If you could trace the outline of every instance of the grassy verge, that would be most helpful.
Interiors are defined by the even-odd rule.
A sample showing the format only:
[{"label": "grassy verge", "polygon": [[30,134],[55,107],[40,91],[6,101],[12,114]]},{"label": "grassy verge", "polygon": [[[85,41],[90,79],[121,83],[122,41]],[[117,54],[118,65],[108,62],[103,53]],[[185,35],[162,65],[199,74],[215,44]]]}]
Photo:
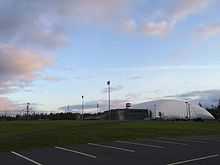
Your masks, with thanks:
[{"label": "grassy verge", "polygon": [[192,122],[158,121],[9,121],[2,121],[0,124],[0,151],[7,151],[25,149],[45,147],[51,147],[57,145],[64,145],[80,143],[95,142],[118,140],[123,140],[139,138],[152,138],[160,136],[180,136],[201,135],[220,134],[220,123],[216,122]]}]

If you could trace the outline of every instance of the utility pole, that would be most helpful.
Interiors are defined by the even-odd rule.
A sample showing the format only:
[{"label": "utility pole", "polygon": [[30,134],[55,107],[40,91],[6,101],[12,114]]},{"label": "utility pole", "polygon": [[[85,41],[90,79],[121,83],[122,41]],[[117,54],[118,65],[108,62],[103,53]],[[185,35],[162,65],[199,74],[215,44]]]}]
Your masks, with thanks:
[{"label": "utility pole", "polygon": [[110,107],[110,81],[107,81],[108,89],[108,110],[109,116],[109,120],[111,120]]},{"label": "utility pole", "polygon": [[33,108],[30,108],[30,103],[28,101],[26,108],[26,116],[27,114],[26,118],[28,119],[29,111]]},{"label": "utility pole", "polygon": [[156,105],[154,105],[154,108],[155,120],[157,116],[156,113]]},{"label": "utility pole", "polygon": [[189,102],[185,102],[186,106],[186,110],[187,116],[186,115],[187,119],[189,119],[191,118],[191,116],[190,103]]},{"label": "utility pole", "polygon": [[190,103],[188,103],[189,113],[189,119],[191,119],[191,112],[190,107]]},{"label": "utility pole", "polygon": [[186,117],[188,120],[188,102],[185,102],[186,106]]},{"label": "utility pole", "polygon": [[29,111],[33,108],[30,108],[30,103],[28,101],[26,108],[27,117],[29,115]]},{"label": "utility pole", "polygon": [[84,109],[84,96],[82,94],[82,105],[81,118],[83,121],[83,115],[84,111],[83,113]]}]

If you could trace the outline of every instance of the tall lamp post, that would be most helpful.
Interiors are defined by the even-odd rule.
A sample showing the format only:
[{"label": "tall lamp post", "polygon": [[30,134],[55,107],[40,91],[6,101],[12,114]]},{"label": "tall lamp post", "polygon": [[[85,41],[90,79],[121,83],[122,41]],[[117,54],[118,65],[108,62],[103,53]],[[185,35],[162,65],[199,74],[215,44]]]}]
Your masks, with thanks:
[{"label": "tall lamp post", "polygon": [[28,101],[26,108],[26,115],[27,115],[26,117],[28,120],[29,112],[32,108],[30,108],[30,103]]},{"label": "tall lamp post", "polygon": [[191,119],[191,115],[190,108],[190,103],[188,103],[189,113],[189,119]]},{"label": "tall lamp post", "polygon": [[154,105],[154,110],[155,118],[156,120],[156,105]]},{"label": "tall lamp post", "polygon": [[26,108],[27,115],[28,117],[29,113],[30,107],[29,109],[30,103],[28,102]]},{"label": "tall lamp post", "polygon": [[82,110],[81,115],[82,121],[83,119],[83,115],[84,111],[83,113],[84,109],[84,96],[82,94],[82,107],[81,111]]},{"label": "tall lamp post", "polygon": [[185,102],[186,106],[186,117],[188,120],[188,102]]},{"label": "tall lamp post", "polygon": [[108,89],[108,110],[109,116],[109,120],[111,120],[110,107],[110,81],[107,81]]},{"label": "tall lamp post", "polygon": [[190,107],[190,103],[189,102],[185,102],[186,104],[186,108],[187,118],[190,119],[191,117]]}]

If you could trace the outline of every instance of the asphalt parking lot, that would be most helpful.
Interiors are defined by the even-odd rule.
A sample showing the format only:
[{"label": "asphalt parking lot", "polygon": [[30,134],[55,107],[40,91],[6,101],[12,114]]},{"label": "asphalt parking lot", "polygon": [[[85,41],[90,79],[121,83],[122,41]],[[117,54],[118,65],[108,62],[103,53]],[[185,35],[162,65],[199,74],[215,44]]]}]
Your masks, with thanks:
[{"label": "asphalt parking lot", "polygon": [[80,165],[113,165],[128,165],[165,164],[175,165],[176,164],[197,164],[201,165],[206,164],[220,164],[220,135],[216,136],[212,136],[186,137],[169,138],[145,139],[138,139],[126,141],[120,141],[97,143],[80,144],[67,146],[55,146],[52,148],[47,148],[31,150],[19,151],[15,151],[0,153],[0,165],[16,165],[20,164],[24,165],[35,164],[39,165],[43,164],[50,165],[73,164]]}]

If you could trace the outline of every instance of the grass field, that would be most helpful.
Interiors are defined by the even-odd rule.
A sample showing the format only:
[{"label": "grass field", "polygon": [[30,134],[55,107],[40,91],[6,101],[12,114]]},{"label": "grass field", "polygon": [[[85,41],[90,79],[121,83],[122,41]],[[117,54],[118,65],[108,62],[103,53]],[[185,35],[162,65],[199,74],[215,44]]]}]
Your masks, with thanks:
[{"label": "grass field", "polygon": [[70,144],[93,142],[109,141],[116,140],[123,140],[139,138],[152,138],[160,136],[180,136],[201,135],[220,134],[220,122],[212,122],[174,121],[0,121],[0,152],[6,151],[26,149],[34,148],[47,147],[51,147],[56,145],[60,146]]}]

